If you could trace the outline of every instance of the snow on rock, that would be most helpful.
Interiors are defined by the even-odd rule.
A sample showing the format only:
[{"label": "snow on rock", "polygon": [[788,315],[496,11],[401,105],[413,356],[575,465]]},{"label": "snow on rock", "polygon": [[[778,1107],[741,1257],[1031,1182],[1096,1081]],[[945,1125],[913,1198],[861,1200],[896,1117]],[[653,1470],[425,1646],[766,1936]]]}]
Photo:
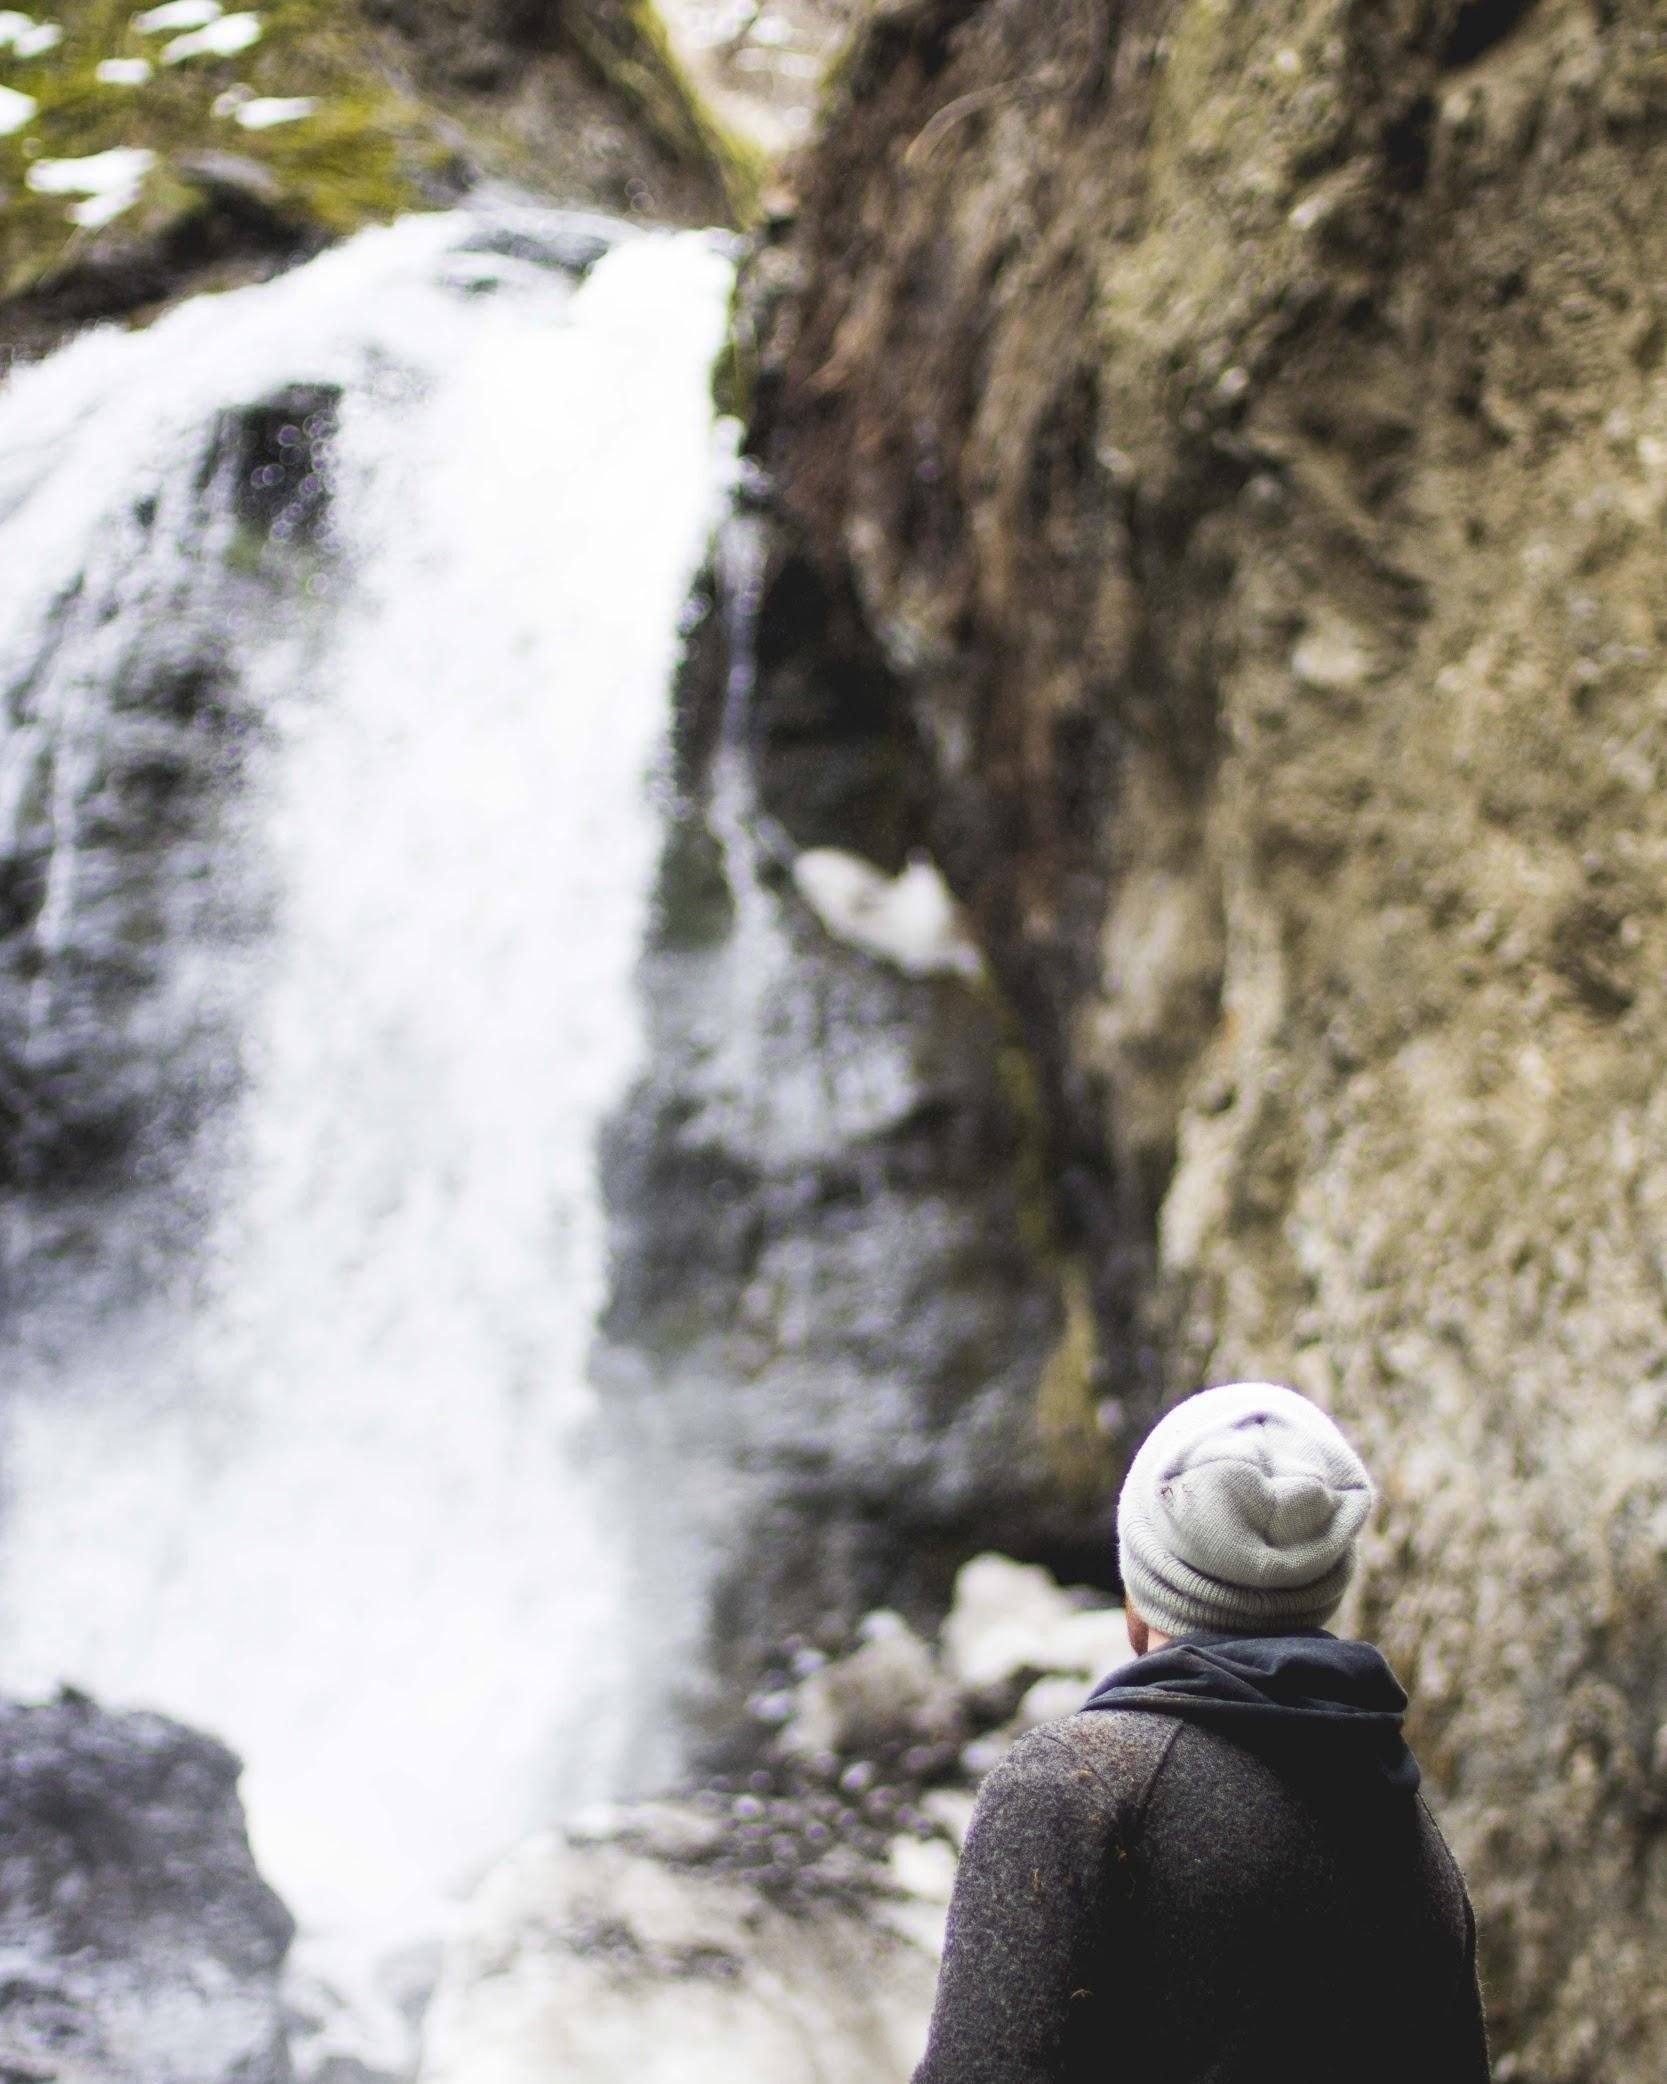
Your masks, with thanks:
[{"label": "snow on rock", "polygon": [[16,10],[0,10],[0,51],[9,49],[16,57],[26,59],[44,54],[56,48],[63,40],[63,29],[56,23],[42,23]]},{"label": "snow on rock", "polygon": [[814,1671],[797,1688],[797,1711],[782,1734],[782,1748],[790,1754],[850,1753],[861,1755],[890,1742],[941,1743],[958,1735],[962,1718],[956,1689],[939,1669],[932,1651],[896,1614],[884,1610],[868,1615],[862,1627],[863,1640],[853,1652]]},{"label": "snow on rock", "polygon": [[112,58],[101,61],[95,68],[95,78],[102,84],[133,87],[145,85],[153,76],[154,69],[149,61],[139,58]]},{"label": "snow on rock", "polygon": [[[1069,1675],[1089,1683],[1132,1656],[1122,1609],[1087,1605],[1059,1587],[1043,1567],[1020,1564],[997,1554],[985,1554],[970,1561],[958,1575],[952,1608],[943,1629],[943,1653],[949,1672],[963,1686],[973,1691],[1007,1684],[1026,1671],[1040,1675]],[[1069,1712],[1080,1703],[1080,1696],[1067,1707],[1055,1708],[1054,1713]]]},{"label": "snow on rock", "polygon": [[933,1790],[923,1797],[921,1807],[924,1814],[945,1833],[948,1841],[957,1853],[964,1843],[975,1809],[975,1796],[963,1788],[947,1787]]},{"label": "snow on rock", "polygon": [[259,16],[253,12],[222,16],[197,30],[177,37],[163,48],[163,64],[172,66],[199,56],[227,57],[235,55],[251,47],[261,39],[263,29]]},{"label": "snow on rock", "polygon": [[156,161],[155,153],[143,147],[116,148],[78,159],[40,160],[31,165],[25,178],[35,192],[82,197],[68,213],[75,223],[89,230],[103,226],[128,209],[137,200],[144,181]]},{"label": "snow on rock", "polygon": [[219,0],[166,0],[163,4],[135,16],[131,25],[140,33],[151,34],[196,30],[218,21],[224,12]]},{"label": "snow on rock", "polygon": [[316,97],[256,97],[240,102],[233,111],[235,121],[244,129],[259,131],[305,119],[316,113],[320,103]]},{"label": "snow on rock", "polygon": [[[735,2084],[738,2079],[768,2079],[770,2084],[904,2084],[923,2048],[938,1964],[933,1949],[852,1896],[788,1908],[748,1881],[703,1872],[689,1862],[705,1820],[667,1805],[631,1814],[627,1830],[601,1840],[547,1836],[526,1844],[488,1878],[453,1938],[426,2026],[420,2084],[619,2084]],[[918,1874],[893,1874],[888,1906],[901,1915],[914,1900],[941,1926],[942,1904],[910,1896],[913,1882],[942,1892],[941,1861]]]},{"label": "snow on rock", "polygon": [[437,1941],[420,1943],[381,1955],[346,1949],[329,1935],[302,1935],[297,1939],[286,1968],[283,1992],[294,2084],[409,2084],[418,2063],[420,2017],[431,1999],[439,1973],[440,1947]]},{"label": "snow on rock", "polygon": [[909,976],[956,975],[974,980],[982,975],[982,960],[936,865],[917,854],[895,879],[861,857],[837,848],[820,847],[803,850],[793,862],[792,875],[798,893],[831,935],[895,966]]},{"label": "snow on rock", "polygon": [[0,136],[9,136],[22,129],[35,115],[38,105],[34,97],[0,84]]}]

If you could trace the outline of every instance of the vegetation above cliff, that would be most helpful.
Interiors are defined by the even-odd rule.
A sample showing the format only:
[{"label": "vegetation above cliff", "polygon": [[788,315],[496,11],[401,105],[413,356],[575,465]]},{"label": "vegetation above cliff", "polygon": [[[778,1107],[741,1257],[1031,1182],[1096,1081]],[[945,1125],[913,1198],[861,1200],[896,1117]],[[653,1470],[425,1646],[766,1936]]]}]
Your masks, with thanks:
[{"label": "vegetation above cliff", "polygon": [[751,154],[724,134],[686,81],[648,0],[591,0],[561,8],[458,8],[446,0],[269,0],[241,11],[209,0],[175,0],[137,11],[129,0],[69,0],[52,23],[0,12],[0,337],[46,339],[85,318],[134,309],[317,244],[406,209],[450,201],[477,176],[504,179],[566,201],[675,222],[732,221],[750,207],[759,176]]},{"label": "vegetation above cliff", "polygon": [[[82,0],[62,14],[63,41],[37,56],[11,59],[7,82],[37,104],[34,115],[0,140],[0,179],[7,197],[0,223],[0,292],[12,297],[72,268],[100,244],[136,243],[175,232],[218,199],[235,203],[249,223],[265,218],[272,236],[337,233],[419,201],[452,159],[419,106],[367,61],[361,24],[331,0],[274,0],[248,19],[259,40],[222,52],[182,27],[146,30],[125,0]],[[124,196],[100,181],[99,166],[78,174],[74,164],[114,151],[152,154],[150,165]]]}]

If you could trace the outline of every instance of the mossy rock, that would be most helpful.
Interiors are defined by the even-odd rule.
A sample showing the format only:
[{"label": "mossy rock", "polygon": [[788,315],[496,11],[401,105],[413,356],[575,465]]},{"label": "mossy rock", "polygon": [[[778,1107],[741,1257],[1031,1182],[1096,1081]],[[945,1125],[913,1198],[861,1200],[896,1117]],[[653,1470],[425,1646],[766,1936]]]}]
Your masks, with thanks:
[{"label": "mossy rock", "polygon": [[[5,63],[4,80],[39,104],[34,118],[0,141],[0,295],[18,297],[97,256],[165,238],[191,216],[218,208],[225,197],[193,170],[232,157],[247,169],[242,189],[249,214],[268,216],[272,241],[333,236],[430,199],[451,157],[419,103],[399,90],[376,63],[357,16],[332,0],[272,0],[259,10],[261,40],[233,56],[196,55],[171,64],[164,57],[173,37],[138,31],[129,0],[67,0],[58,15],[63,39],[51,52]],[[75,197],[31,189],[30,169],[44,161],[77,160],[118,148],[153,152],[155,163],[133,205],[102,228],[74,222]],[[263,130],[240,126],[231,98],[245,88],[251,97],[316,100],[316,112]],[[101,62],[146,60],[155,69],[143,84],[112,84],[98,77]]]},{"label": "mossy rock", "polygon": [[[250,259],[299,253],[405,210],[450,202],[479,173],[567,201],[682,221],[740,221],[750,212],[762,178],[755,154],[725,133],[679,68],[650,0],[580,0],[530,21],[471,10],[470,36],[499,59],[497,85],[473,90],[435,60],[454,27],[443,0],[417,0],[392,11],[380,0],[267,0],[250,6],[259,40],[227,56],[203,49],[166,62],[176,33],[141,31],[135,0],[64,0],[53,16],[62,36],[54,48],[26,57],[0,50],[0,84],[36,103],[33,113],[0,139],[0,337],[37,345],[85,319],[133,310],[248,268]],[[31,187],[32,168],[135,147],[154,156],[130,203],[101,224],[78,221],[79,196]],[[293,119],[248,127],[239,115],[250,100],[313,104]],[[136,84],[99,77],[107,61],[148,62],[151,74]]]}]

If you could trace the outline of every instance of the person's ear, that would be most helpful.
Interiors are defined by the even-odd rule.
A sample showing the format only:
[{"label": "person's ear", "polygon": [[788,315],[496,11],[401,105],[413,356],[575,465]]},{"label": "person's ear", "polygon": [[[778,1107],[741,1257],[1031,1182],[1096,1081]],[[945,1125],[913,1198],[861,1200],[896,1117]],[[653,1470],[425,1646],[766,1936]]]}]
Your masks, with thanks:
[{"label": "person's ear", "polygon": [[1150,1626],[1131,1604],[1126,1607],[1126,1624],[1131,1649],[1137,1658],[1148,1653],[1150,1638]]}]

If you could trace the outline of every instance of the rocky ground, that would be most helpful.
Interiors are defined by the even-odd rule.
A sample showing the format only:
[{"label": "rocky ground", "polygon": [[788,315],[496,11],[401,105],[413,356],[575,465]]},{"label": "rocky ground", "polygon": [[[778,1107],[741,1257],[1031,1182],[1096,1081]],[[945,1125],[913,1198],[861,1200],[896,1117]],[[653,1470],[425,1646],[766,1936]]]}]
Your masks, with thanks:
[{"label": "rocky ground", "polygon": [[1095,1679],[1129,1655],[1121,1611],[1060,1588],[1045,1571],[988,1553],[963,1568],[939,1644],[928,1644],[895,1611],[873,1611],[839,1648],[788,1639],[752,1703],[730,1772],[695,1778],[669,1799],[594,1814],[515,1850],[462,1915],[437,1965],[420,1948],[381,1968],[382,2016],[290,1955],[293,1921],[254,1870],[236,1791],[239,1763],[217,1743],[150,1714],[109,1714],[75,1694],[42,1708],[0,1707],[0,2067],[15,2084],[394,2084],[411,2073],[420,2022],[422,2084],[529,2084],[548,2075],[613,2084],[623,2072],[669,2084],[812,2084],[836,2070],[846,2084],[903,2084],[921,2050],[957,1854],[979,1780],[1023,1731],[1076,1709]]},{"label": "rocky ground", "polygon": [[598,1815],[520,1849],[485,1885],[451,1944],[425,2031],[421,2084],[531,2084],[547,2076],[609,2084],[626,2072],[657,2084],[723,2084],[760,2077],[777,2084],[903,2084],[922,2051],[956,1858],[979,1779],[1023,1730],[1076,1709],[1096,1678],[1129,1655],[1121,1611],[1060,1590],[1044,1571],[989,1554],[966,1565],[936,1649],[889,1611],[871,1613],[843,1653],[832,1657],[801,1640],[781,1645],[781,1664],[752,1704],[751,1764],[688,1789],[676,1799]]}]

